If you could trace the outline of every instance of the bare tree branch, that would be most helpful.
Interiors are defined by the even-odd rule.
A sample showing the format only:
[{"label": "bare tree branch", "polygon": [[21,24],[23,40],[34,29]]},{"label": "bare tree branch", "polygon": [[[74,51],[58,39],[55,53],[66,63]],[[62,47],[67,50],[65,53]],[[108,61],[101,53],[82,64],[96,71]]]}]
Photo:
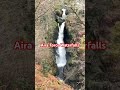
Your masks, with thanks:
[{"label": "bare tree branch", "polygon": [[84,22],[82,21],[81,20],[77,13],[75,11],[72,7],[70,7],[74,13],[75,13],[77,17],[80,21],[80,23],[84,25],[85,26]]},{"label": "bare tree branch", "polygon": [[69,77],[68,75],[64,81],[68,80],[73,74],[74,76],[75,70],[76,72],[77,67],[74,67],[70,72]]}]

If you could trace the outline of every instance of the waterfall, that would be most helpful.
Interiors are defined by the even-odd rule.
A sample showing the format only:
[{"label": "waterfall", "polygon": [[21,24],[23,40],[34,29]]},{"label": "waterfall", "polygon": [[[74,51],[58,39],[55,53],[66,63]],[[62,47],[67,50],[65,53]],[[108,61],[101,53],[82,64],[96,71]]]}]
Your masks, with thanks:
[{"label": "waterfall", "polygon": [[63,8],[62,11],[63,11],[62,18],[63,19],[67,18],[66,17],[66,9]]},{"label": "waterfall", "polygon": [[[66,51],[65,47],[57,47],[56,52],[57,53],[56,58],[56,62],[58,69],[59,73],[58,77],[61,79],[63,79],[63,69],[67,62],[66,57]],[[63,41],[64,35],[65,21],[61,23],[63,24],[59,25],[59,22],[58,25],[59,29],[57,41],[57,44],[62,44],[60,43],[64,44],[64,39]],[[63,12],[62,17],[63,21],[66,17],[66,13],[65,15],[66,9],[62,9]]]},{"label": "waterfall", "polygon": [[[56,55],[56,63],[58,67],[64,67],[66,64],[66,52],[65,47],[58,47],[56,51],[58,55],[57,57]],[[58,44],[64,43],[63,39],[64,37],[64,30],[65,22],[63,22],[59,28],[59,32],[58,36],[57,43]]]}]

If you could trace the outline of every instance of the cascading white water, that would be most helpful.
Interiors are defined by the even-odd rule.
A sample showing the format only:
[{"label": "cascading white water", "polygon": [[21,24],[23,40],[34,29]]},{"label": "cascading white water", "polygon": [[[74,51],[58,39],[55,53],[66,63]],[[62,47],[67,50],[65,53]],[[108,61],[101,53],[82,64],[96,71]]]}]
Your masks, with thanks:
[{"label": "cascading white water", "polygon": [[66,17],[66,9],[63,8],[62,11],[63,11],[62,18],[63,19],[67,18]]},{"label": "cascading white water", "polygon": [[[66,64],[66,52],[65,47],[58,47],[56,51],[58,55],[57,57],[56,55],[56,63],[58,67],[64,67]],[[64,30],[65,22],[63,22],[59,28],[59,32],[58,36],[57,43],[58,44],[64,43],[63,39],[64,37]]]},{"label": "cascading white water", "polygon": [[[56,51],[57,55],[56,56],[56,63],[59,70],[59,77],[62,78],[62,75],[61,74],[63,73],[63,69],[67,62],[66,57],[66,51],[65,47],[58,47]],[[58,22],[59,31],[57,40],[57,44],[62,44],[60,43],[64,44],[64,39],[63,41],[64,37],[64,32],[65,22],[63,22],[59,27],[59,23]],[[63,13],[62,15],[62,19],[65,19],[66,17],[66,13],[65,15],[66,9],[62,9]]]}]

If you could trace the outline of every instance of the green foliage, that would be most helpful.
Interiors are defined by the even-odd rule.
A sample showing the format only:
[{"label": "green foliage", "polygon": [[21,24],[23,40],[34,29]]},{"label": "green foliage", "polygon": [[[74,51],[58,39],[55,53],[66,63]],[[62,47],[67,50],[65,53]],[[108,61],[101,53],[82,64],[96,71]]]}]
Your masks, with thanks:
[{"label": "green foliage", "polygon": [[48,60],[43,60],[42,59],[41,64],[43,68],[42,67],[42,72],[46,77],[48,74],[49,73],[53,75],[56,73],[56,69],[55,64],[53,61],[51,61],[52,58]]},{"label": "green foliage", "polygon": [[47,75],[47,73],[50,72],[51,68],[52,69],[50,64],[47,60],[43,60],[42,62],[43,70],[42,68],[42,72],[46,77]]},{"label": "green foliage", "polygon": [[59,11],[63,8],[62,7],[61,5],[56,5],[54,9],[56,10],[54,11]]},{"label": "green foliage", "polygon": [[54,37],[53,39],[54,34],[54,31],[57,26],[57,24],[53,19],[52,24],[51,22],[48,28],[48,30],[46,36],[46,41],[49,42],[54,42]]}]

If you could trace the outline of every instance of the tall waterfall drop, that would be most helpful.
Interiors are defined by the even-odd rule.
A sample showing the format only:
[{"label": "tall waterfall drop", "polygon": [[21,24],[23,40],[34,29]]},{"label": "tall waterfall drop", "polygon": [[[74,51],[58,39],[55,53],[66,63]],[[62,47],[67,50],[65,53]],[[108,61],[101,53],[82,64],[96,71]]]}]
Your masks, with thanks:
[{"label": "tall waterfall drop", "polygon": [[[66,57],[66,51],[65,47],[58,47],[56,50],[57,55],[56,56],[56,63],[59,71],[59,75],[57,76],[61,79],[63,79],[63,69],[67,62]],[[63,24],[59,25],[59,22],[58,25],[59,29],[57,41],[57,44],[62,44],[60,43],[64,44],[64,39],[63,41],[64,37],[64,31],[65,25],[65,21],[61,23]],[[62,15],[62,19],[65,20],[66,16],[65,12],[66,14],[66,9],[62,9],[63,13]]]}]

